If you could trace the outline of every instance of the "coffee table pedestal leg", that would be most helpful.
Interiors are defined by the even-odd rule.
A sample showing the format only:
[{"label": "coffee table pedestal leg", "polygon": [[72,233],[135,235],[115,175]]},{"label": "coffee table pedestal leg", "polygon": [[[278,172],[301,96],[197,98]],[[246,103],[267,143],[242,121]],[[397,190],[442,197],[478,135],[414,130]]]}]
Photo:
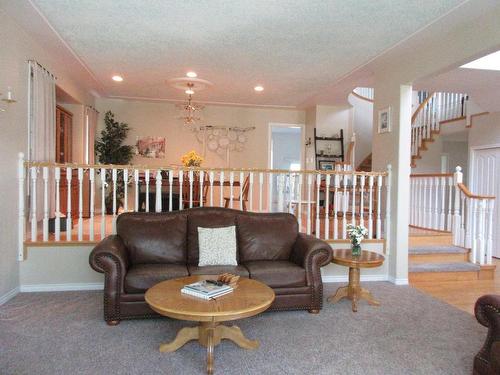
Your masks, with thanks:
[{"label": "coffee table pedestal leg", "polygon": [[232,341],[240,347],[246,349],[257,349],[260,343],[256,340],[250,340],[246,338],[240,328],[234,325],[230,326],[221,325],[217,322],[201,322],[199,326],[195,327],[183,327],[178,333],[175,339],[171,343],[160,344],[160,352],[173,352],[180,348],[188,342],[192,340],[197,340],[203,346],[207,348],[207,374],[213,374],[214,368],[214,348],[219,344],[222,339],[227,339]]},{"label": "coffee table pedestal leg", "polygon": [[359,299],[363,299],[367,300],[370,305],[374,305],[378,306],[381,304],[375,300],[370,292],[360,286],[360,269],[352,267],[349,270],[349,282],[348,286],[343,287],[339,288],[333,296],[328,297],[328,301],[332,303],[336,303],[343,298],[349,298],[352,302],[352,311],[357,313],[357,307]]}]

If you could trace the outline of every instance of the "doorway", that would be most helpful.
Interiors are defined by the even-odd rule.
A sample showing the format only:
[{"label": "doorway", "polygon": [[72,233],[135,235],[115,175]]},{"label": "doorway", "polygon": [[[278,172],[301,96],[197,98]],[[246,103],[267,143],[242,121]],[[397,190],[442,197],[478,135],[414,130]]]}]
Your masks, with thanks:
[{"label": "doorway", "polygon": [[494,244],[492,254],[495,258],[500,258],[500,246],[496,245],[500,243],[500,205],[498,204],[500,196],[500,145],[494,145],[494,146],[482,148],[473,148],[471,154],[471,170],[470,183],[471,189],[475,194],[493,196],[497,198],[494,205],[493,220],[492,226],[493,230],[492,236]]}]

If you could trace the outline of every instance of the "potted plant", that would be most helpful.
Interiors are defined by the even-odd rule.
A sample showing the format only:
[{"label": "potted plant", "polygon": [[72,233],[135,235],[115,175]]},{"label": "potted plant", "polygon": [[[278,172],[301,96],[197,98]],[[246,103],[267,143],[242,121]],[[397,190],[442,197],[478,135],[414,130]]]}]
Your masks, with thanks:
[{"label": "potted plant", "polygon": [[352,256],[359,256],[361,253],[361,243],[363,239],[367,236],[368,232],[366,228],[362,225],[355,226],[351,224],[347,224],[347,233],[351,241]]},{"label": "potted plant", "polygon": [[[115,116],[111,111],[107,111],[104,119],[105,127],[101,132],[100,139],[95,140],[95,150],[99,163],[104,164],[126,165],[130,163],[134,154],[133,146],[123,144],[127,137],[130,127],[125,123],[116,121]],[[123,174],[123,170],[118,170],[117,176],[116,205],[117,209],[123,205],[124,189],[124,183]],[[113,193],[112,189],[108,189],[105,199],[106,213],[113,214]],[[106,183],[109,185],[112,181],[112,175],[111,170],[106,170]]]}]

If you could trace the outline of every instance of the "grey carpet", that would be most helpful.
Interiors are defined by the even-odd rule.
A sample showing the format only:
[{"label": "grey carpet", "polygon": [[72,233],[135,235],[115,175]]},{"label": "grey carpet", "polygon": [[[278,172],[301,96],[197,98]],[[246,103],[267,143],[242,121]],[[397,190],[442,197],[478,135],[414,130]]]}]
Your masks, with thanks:
[{"label": "grey carpet", "polygon": [[[473,316],[432,298],[412,288],[379,282],[365,284],[383,304],[378,308],[369,306],[361,301],[358,313],[352,313],[349,301],[344,300],[333,306],[327,303],[319,315],[312,315],[305,312],[270,312],[236,322],[249,338],[259,338],[262,347],[255,351],[246,351],[229,342],[224,342],[215,349],[215,374],[319,374],[399,375],[404,374],[470,374],[473,358],[486,337],[486,329],[479,325]],[[205,351],[194,341],[173,353],[159,353],[158,344],[172,339],[185,322],[163,319],[125,321],[115,327],[109,327],[102,321],[102,292],[58,292],[22,294],[0,307],[0,375],[47,374],[53,375],[64,374],[205,374]],[[333,292],[339,285],[329,283],[325,295]]]},{"label": "grey carpet", "polygon": [[413,246],[409,248],[409,254],[439,254],[443,253],[448,254],[463,254],[468,252],[468,250],[464,248],[455,246],[447,246],[433,245],[431,246]]},{"label": "grey carpet", "polygon": [[451,263],[419,263],[421,264],[414,263],[410,263],[408,271],[411,272],[476,272],[480,270],[480,266],[469,262],[453,262]]}]

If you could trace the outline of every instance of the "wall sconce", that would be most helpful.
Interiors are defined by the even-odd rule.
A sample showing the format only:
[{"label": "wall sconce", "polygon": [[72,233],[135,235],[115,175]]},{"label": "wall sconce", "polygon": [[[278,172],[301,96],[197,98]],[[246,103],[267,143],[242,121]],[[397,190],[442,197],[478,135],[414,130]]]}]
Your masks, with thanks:
[{"label": "wall sconce", "polygon": [[305,145],[307,147],[309,147],[312,143],[311,137],[310,137],[306,140]]},{"label": "wall sconce", "polygon": [[[8,89],[6,97],[1,99],[2,101],[7,103],[8,104],[16,103],[17,102],[13,97],[11,87],[8,87]],[[0,108],[0,111],[3,112],[7,109]],[[0,96],[2,95],[1,93]]]}]

